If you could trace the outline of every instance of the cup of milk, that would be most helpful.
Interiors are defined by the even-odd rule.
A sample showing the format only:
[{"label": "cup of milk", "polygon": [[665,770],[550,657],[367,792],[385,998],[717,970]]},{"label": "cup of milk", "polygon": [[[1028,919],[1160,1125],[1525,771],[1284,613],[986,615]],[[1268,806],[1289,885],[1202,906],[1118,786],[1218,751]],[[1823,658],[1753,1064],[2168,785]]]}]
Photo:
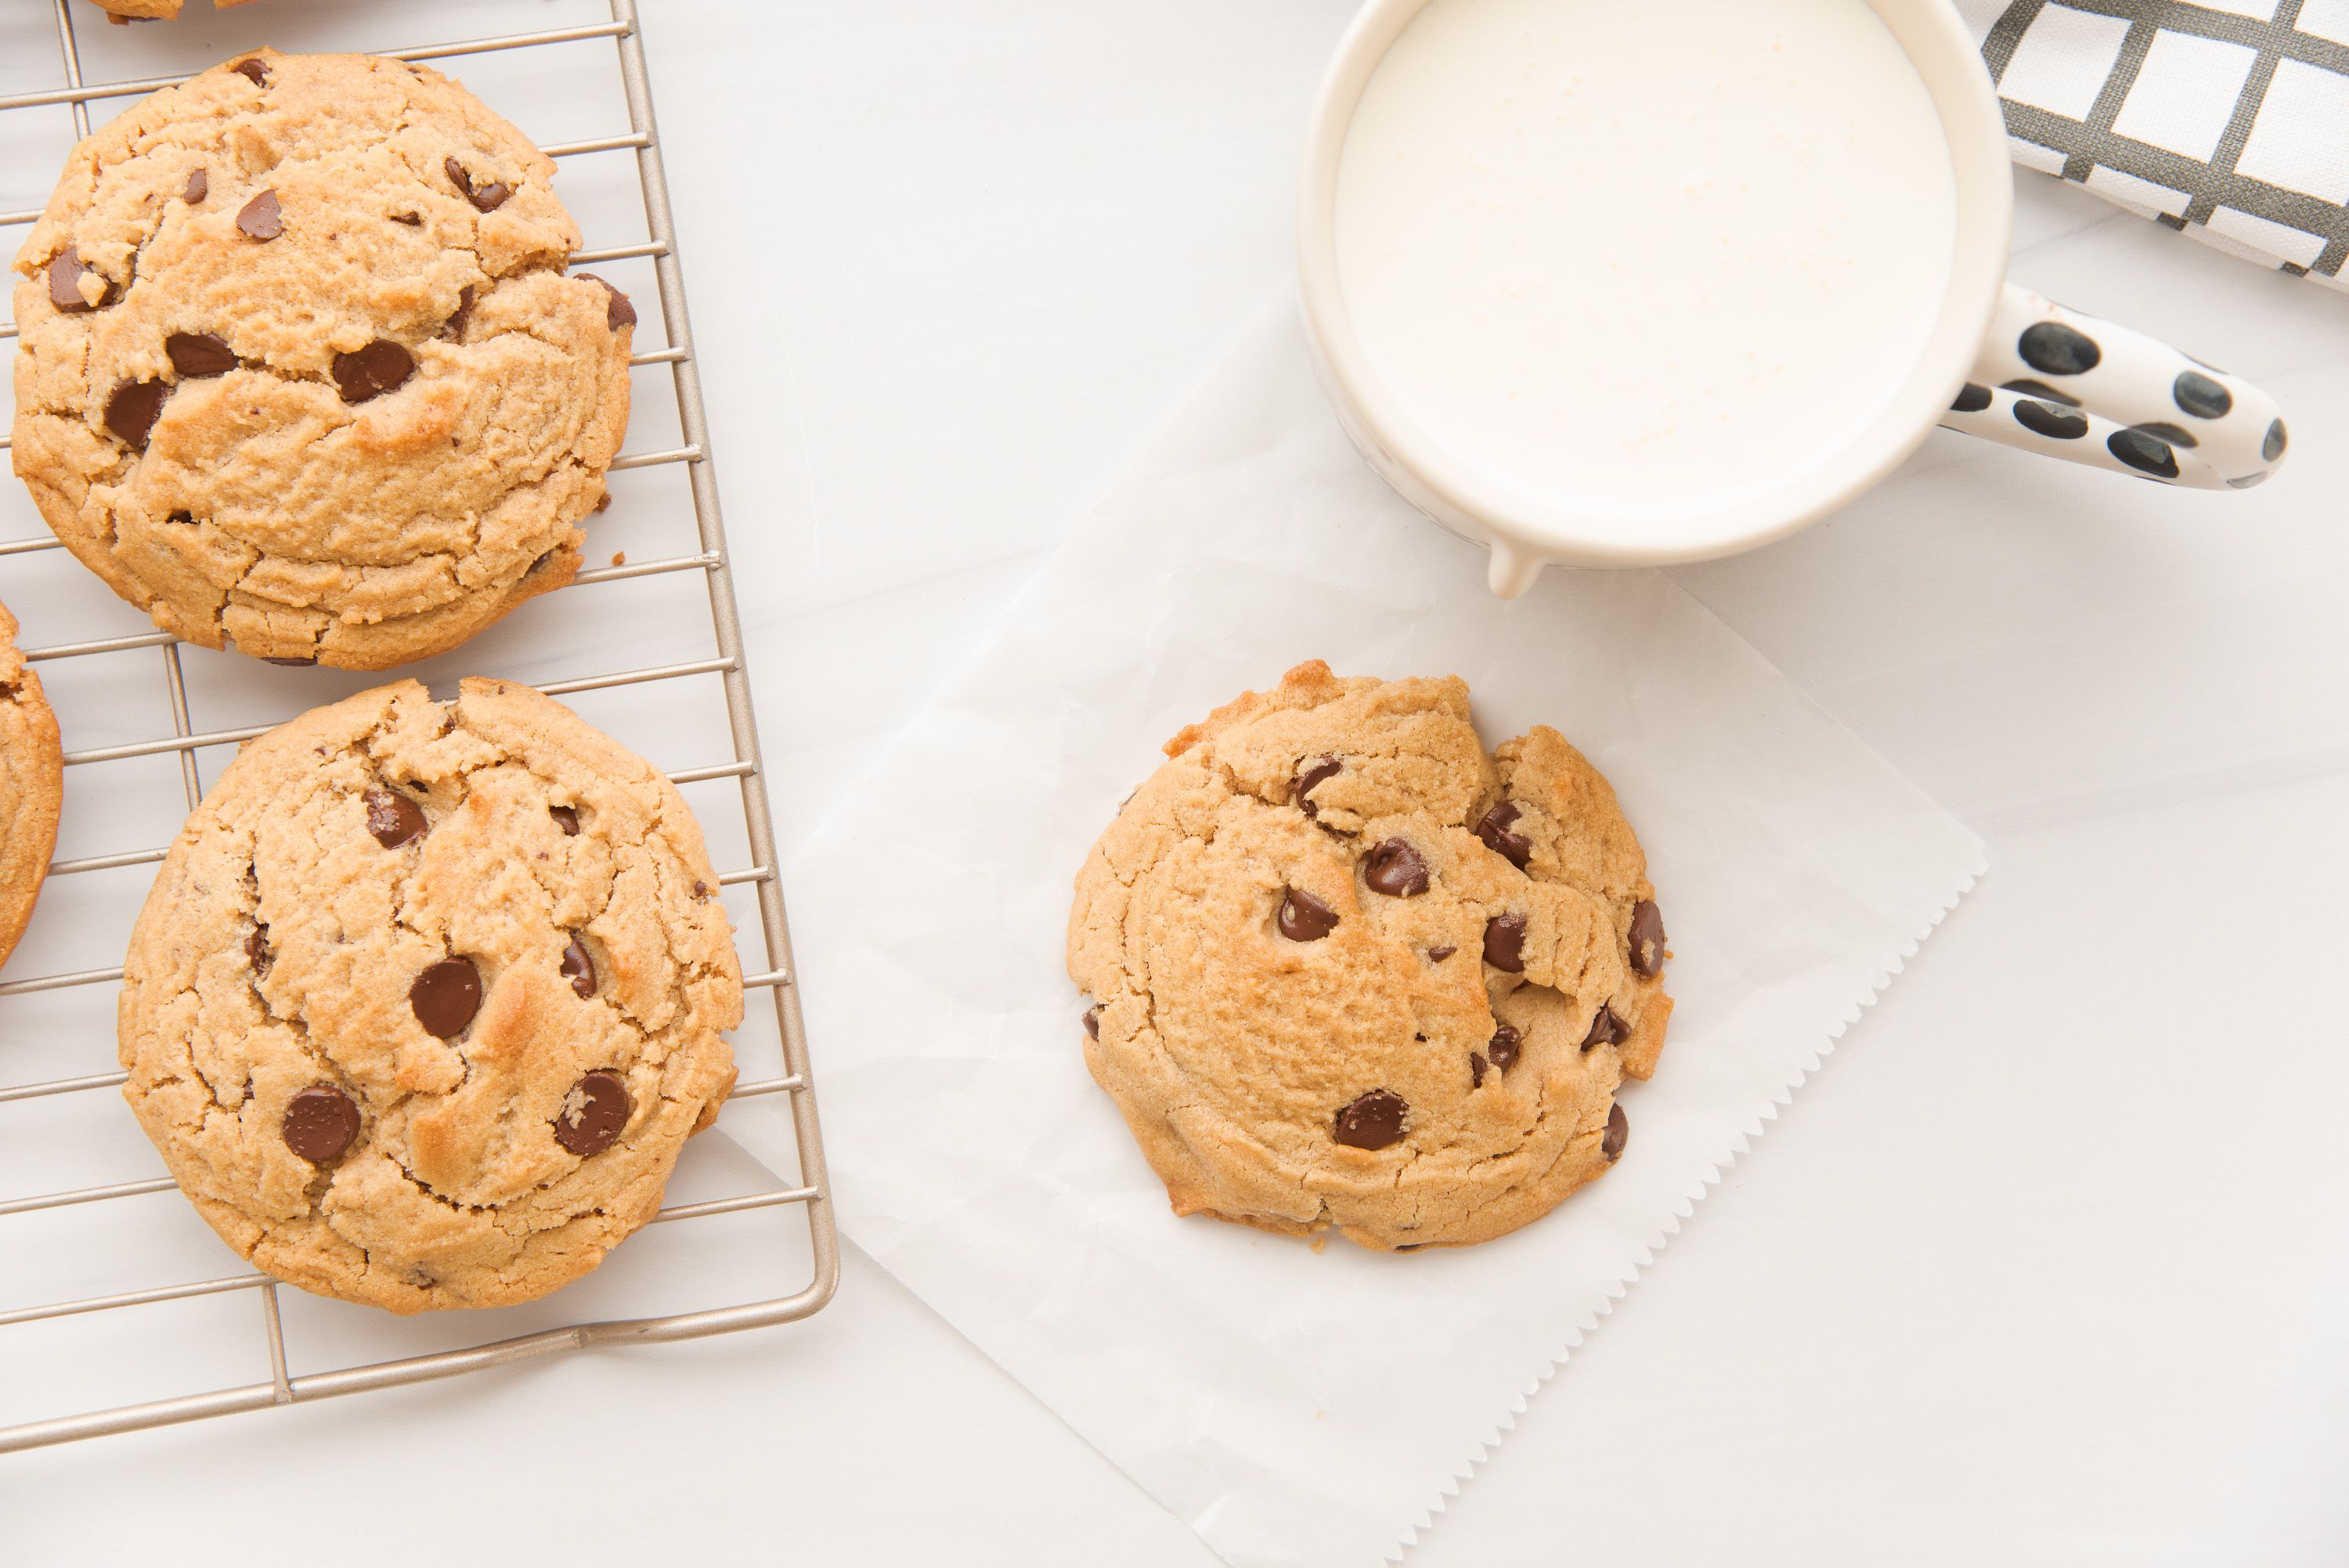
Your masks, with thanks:
[{"label": "cup of milk", "polygon": [[1492,590],[1514,598],[1549,563],[1623,567],[1720,557],[1774,541],[1834,511],[1886,476],[1938,424],[2147,480],[2219,490],[2258,484],[2283,456],[2287,429],[2267,396],[2144,335],[2070,312],[2005,283],[2013,190],[2001,109],[1985,66],[1948,0],[1371,0],[1350,28],[1321,86],[1309,135],[1299,220],[1300,289],[1317,366],[1346,429],[1371,463],[1409,500],[1458,534],[1490,544]]}]

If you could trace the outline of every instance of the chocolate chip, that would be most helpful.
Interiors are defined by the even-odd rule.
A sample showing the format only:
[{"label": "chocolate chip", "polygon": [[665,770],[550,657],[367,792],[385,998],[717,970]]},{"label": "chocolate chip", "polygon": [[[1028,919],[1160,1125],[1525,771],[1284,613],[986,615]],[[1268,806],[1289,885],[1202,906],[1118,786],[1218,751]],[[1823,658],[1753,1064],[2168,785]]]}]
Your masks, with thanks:
[{"label": "chocolate chip", "polygon": [[575,836],[580,830],[579,818],[575,809],[566,806],[551,806],[549,810],[550,815],[565,836]]},{"label": "chocolate chip", "polygon": [[1619,1160],[1628,1142],[1628,1119],[1619,1104],[1611,1106],[1599,1149],[1609,1164]]},{"label": "chocolate chip", "polygon": [[361,404],[398,387],[412,374],[416,362],[408,349],[394,341],[378,338],[356,352],[336,354],[332,362],[332,373],[346,404]]},{"label": "chocolate chip", "polygon": [[1506,830],[1522,816],[1522,809],[1514,801],[1505,799],[1498,802],[1486,812],[1475,830],[1477,836],[1491,849],[1522,870],[1530,857],[1532,844],[1530,839]]},{"label": "chocolate chip", "polygon": [[1427,956],[1431,962],[1440,963],[1454,955],[1457,950],[1455,946],[1447,944],[1428,948]]},{"label": "chocolate chip", "polygon": [[265,242],[278,238],[283,232],[283,218],[278,200],[274,191],[264,191],[250,200],[240,211],[235,221],[238,230],[252,240]]},{"label": "chocolate chip", "polygon": [[510,187],[502,182],[489,181],[476,184],[464,166],[453,155],[444,159],[444,170],[450,179],[480,211],[488,212],[502,205],[512,193]]},{"label": "chocolate chip", "polygon": [[426,1031],[441,1039],[451,1039],[462,1032],[477,1013],[482,995],[479,972],[470,960],[456,956],[434,964],[419,974],[410,986],[410,1004],[416,1016]]},{"label": "chocolate chip", "polygon": [[69,245],[56,255],[48,264],[47,277],[50,299],[54,308],[64,314],[83,314],[111,304],[117,295],[111,281],[104,281],[100,297],[94,303],[85,299],[78,286],[80,277],[96,271],[79,259],[77,247]]},{"label": "chocolate chip", "polygon": [[591,273],[578,273],[579,280],[595,283],[607,293],[607,328],[616,332],[626,326],[634,326],[637,322],[638,316],[628,296],[600,277]]},{"label": "chocolate chip", "polygon": [[1486,964],[1508,973],[1522,973],[1525,967],[1524,948],[1527,926],[1526,917],[1516,913],[1492,917],[1486,923],[1482,956]]},{"label": "chocolate chip", "polygon": [[1311,791],[1319,784],[1341,771],[1341,762],[1336,756],[1326,756],[1299,770],[1295,776],[1292,784],[1291,799],[1309,818],[1318,817],[1318,809],[1309,798]]},{"label": "chocolate chip", "polygon": [[1471,1053],[1472,1088],[1479,1087],[1490,1067],[1486,1059],[1482,1054]]},{"label": "chocolate chip", "polygon": [[1391,1146],[1401,1139],[1409,1105],[1402,1098],[1382,1088],[1369,1090],[1340,1109],[1335,1117],[1332,1134],[1337,1142],[1350,1147],[1375,1150]]},{"label": "chocolate chip", "polygon": [[340,1088],[327,1085],[315,1085],[297,1091],[289,1103],[281,1122],[281,1137],[287,1147],[300,1158],[314,1164],[322,1164],[345,1151],[359,1133],[360,1117],[357,1108]]},{"label": "chocolate chip", "polygon": [[1277,914],[1277,925],[1281,934],[1292,941],[1302,943],[1317,941],[1326,937],[1340,923],[1338,915],[1327,905],[1309,894],[1293,887],[1286,889]]},{"label": "chocolate chip", "polygon": [[597,972],[591,956],[576,935],[571,938],[560,963],[559,973],[569,980],[577,995],[583,998],[592,998],[597,991]]},{"label": "chocolate chip", "polygon": [[1102,1008],[1099,1004],[1088,1008],[1083,1016],[1083,1025],[1089,1037],[1099,1040],[1099,1022]]},{"label": "chocolate chip", "polygon": [[558,1144],[576,1156],[588,1157],[604,1151],[618,1140],[632,1112],[632,1099],[619,1076],[606,1069],[587,1073],[569,1091],[554,1122],[554,1134]]},{"label": "chocolate chip", "polygon": [[423,220],[420,214],[413,212],[392,213],[392,221],[404,226],[421,227]]},{"label": "chocolate chip", "polygon": [[243,945],[243,949],[257,978],[265,975],[272,963],[268,950],[266,928],[257,923],[248,934]]},{"label": "chocolate chip", "polygon": [[1505,1072],[1519,1060],[1522,1046],[1522,1034],[1515,1026],[1502,1022],[1486,1047],[1486,1054],[1494,1067]]},{"label": "chocolate chip", "polygon": [[1634,908],[1629,932],[1629,962],[1631,968],[1641,976],[1652,976],[1658,974],[1665,958],[1665,934],[1658,907],[1653,901],[1640,901]]},{"label": "chocolate chip", "polygon": [[460,340],[471,317],[476,303],[476,289],[471,284],[460,289],[457,309],[443,325],[440,335],[443,338]]},{"label": "chocolate chip", "polygon": [[204,169],[199,168],[191,173],[183,191],[183,199],[189,205],[202,204],[207,198],[209,190],[208,173]]},{"label": "chocolate chip", "polygon": [[103,416],[107,428],[135,452],[143,453],[171,388],[169,383],[152,381],[120,381],[109,397]]},{"label": "chocolate chip", "polygon": [[264,63],[257,58],[248,58],[237,62],[229,67],[232,71],[245,77],[257,87],[265,86],[269,78],[269,74]]},{"label": "chocolate chip", "polygon": [[1579,1047],[1582,1052],[1587,1053],[1601,1045],[1620,1043],[1630,1037],[1630,1028],[1609,1006],[1602,1004]]},{"label": "chocolate chip", "polygon": [[[263,662],[285,667],[313,667],[316,663],[316,657],[264,656]],[[192,518],[184,514],[175,514],[174,521],[184,521],[192,522]]]},{"label": "chocolate chip", "polygon": [[385,849],[397,848],[426,831],[427,820],[419,808],[405,795],[389,789],[378,788],[367,789],[362,797],[368,830]]},{"label": "chocolate chip", "polygon": [[1425,893],[1430,886],[1430,872],[1425,860],[1411,844],[1400,838],[1390,838],[1373,848],[1367,856],[1363,880],[1371,890],[1389,896],[1408,897]]},{"label": "chocolate chip", "polygon": [[169,335],[165,340],[166,352],[174,367],[182,377],[203,378],[217,377],[237,367],[238,357],[223,338],[212,334],[181,334]]},{"label": "chocolate chip", "polygon": [[706,901],[709,896],[709,891],[706,883],[698,878],[693,884],[693,896],[697,902]]}]

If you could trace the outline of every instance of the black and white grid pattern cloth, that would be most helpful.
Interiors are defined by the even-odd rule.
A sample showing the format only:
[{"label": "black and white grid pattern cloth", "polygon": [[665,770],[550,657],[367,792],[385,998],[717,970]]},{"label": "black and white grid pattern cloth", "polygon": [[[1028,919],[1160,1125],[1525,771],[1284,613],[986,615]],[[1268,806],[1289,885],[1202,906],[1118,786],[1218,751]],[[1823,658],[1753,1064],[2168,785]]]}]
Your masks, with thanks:
[{"label": "black and white grid pattern cloth", "polygon": [[2341,286],[2349,251],[2349,0],[1962,0],[2001,94],[2016,162],[2079,182],[2125,206],[2261,263]]}]

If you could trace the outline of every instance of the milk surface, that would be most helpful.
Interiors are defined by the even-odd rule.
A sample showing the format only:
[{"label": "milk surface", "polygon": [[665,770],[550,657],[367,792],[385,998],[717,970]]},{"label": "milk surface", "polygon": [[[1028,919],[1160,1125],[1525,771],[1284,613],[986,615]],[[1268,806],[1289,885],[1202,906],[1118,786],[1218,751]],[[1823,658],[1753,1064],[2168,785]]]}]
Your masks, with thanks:
[{"label": "milk surface", "polygon": [[1410,417],[1454,457],[1535,501],[1604,508],[1629,519],[1705,511],[1772,488],[1827,458],[1886,406],[1923,350],[1948,281],[1957,209],[1950,154],[1927,89],[1899,45],[1864,0],[1434,0],[1401,35],[1370,80],[1343,146],[1336,193],[1335,234],[1341,293],[1373,368]]}]

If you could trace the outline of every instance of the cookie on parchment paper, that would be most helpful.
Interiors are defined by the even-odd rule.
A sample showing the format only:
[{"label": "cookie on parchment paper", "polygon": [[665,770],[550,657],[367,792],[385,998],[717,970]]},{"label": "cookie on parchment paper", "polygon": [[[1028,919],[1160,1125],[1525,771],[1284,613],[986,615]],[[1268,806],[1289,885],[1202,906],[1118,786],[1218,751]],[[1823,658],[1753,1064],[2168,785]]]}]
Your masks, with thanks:
[{"label": "cookie on parchment paper", "polygon": [[23,934],[46,876],[54,849],[62,797],[62,758],[58,727],[36,675],[15,643],[18,624],[5,605],[0,605],[0,964],[4,964]]},{"label": "cookie on parchment paper", "polygon": [[303,1288],[402,1312],[524,1302],[575,1279],[655,1214],[683,1140],[712,1121],[736,1075],[724,1031],[742,1019],[740,971],[701,835],[681,797],[663,775],[548,697],[503,682],[471,679],[445,704],[408,680],[314,710],[254,740],[224,772],[172,845],[132,934],[118,1013],[126,1098],[184,1192],[226,1242],[261,1268]]},{"label": "cookie on parchment paper", "polygon": [[269,658],[380,669],[452,648],[531,596],[570,582],[581,562],[579,521],[598,505],[627,422],[633,307],[607,285],[563,272],[581,235],[551,188],[554,164],[457,83],[425,67],[365,56],[287,56],[263,49],[152,95],[80,143],[17,256],[15,467],[60,541],[125,598],[179,637]]},{"label": "cookie on parchment paper", "polygon": [[1247,694],[1169,741],[1169,758],[1124,805],[1079,872],[1069,933],[1069,973],[1091,997],[1084,1052],[1094,1077],[1116,1101],[1179,1214],[1203,1212],[1289,1234],[1331,1228],[1374,1250],[1473,1244],[1535,1220],[1620,1158],[1630,1129],[1617,1089],[1653,1072],[1672,1004],[1663,989],[1664,935],[1640,847],[1607,782],[1557,731],[1539,727],[1487,754],[1470,723],[1468,689],[1459,679],[1339,679],[1318,661],[1294,668],[1272,692]]}]

